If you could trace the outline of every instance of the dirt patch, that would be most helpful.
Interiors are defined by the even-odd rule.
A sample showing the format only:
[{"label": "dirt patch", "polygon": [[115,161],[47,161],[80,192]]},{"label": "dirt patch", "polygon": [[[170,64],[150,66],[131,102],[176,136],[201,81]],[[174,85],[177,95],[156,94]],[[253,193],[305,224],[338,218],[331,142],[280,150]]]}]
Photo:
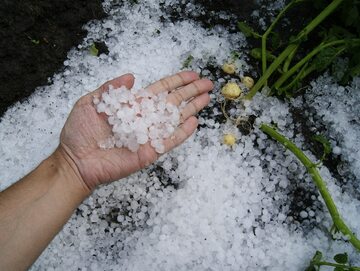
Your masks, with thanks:
[{"label": "dirt patch", "polygon": [[75,1],[69,0],[56,1],[46,0],[25,0],[21,1],[3,0],[0,6],[0,99],[0,116],[6,111],[7,107],[17,101],[21,101],[30,95],[36,87],[47,83],[47,78],[52,76],[56,72],[60,70],[69,50],[81,42],[87,32],[81,28],[85,23],[93,19],[100,19],[106,16],[102,8],[101,0],[79,0]]}]

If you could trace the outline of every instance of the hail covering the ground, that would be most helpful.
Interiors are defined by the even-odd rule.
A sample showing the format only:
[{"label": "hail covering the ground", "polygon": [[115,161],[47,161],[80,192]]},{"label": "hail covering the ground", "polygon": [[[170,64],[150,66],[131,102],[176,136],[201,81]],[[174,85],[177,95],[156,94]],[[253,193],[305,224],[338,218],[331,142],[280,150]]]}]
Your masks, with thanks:
[{"label": "hail covering the ground", "polygon": [[[219,74],[213,78],[215,85],[209,110],[199,118],[201,126],[186,143],[160,158],[156,164],[127,178],[99,188],[81,204],[69,221],[33,266],[33,270],[304,270],[316,250],[321,250],[328,258],[339,252],[347,252],[353,264],[360,264],[360,259],[350,244],[340,240],[332,240],[326,232],[331,226],[332,222],[306,170],[291,153],[270,139],[257,128],[261,122],[276,123],[279,131],[301,146],[305,143],[302,135],[294,133],[296,126],[290,113],[290,104],[259,93],[251,101],[232,109],[232,115],[256,116],[254,127],[247,136],[230,125],[217,123],[219,92],[225,81]],[[95,40],[104,40],[109,49],[109,54],[94,57],[86,50],[70,50],[63,72],[55,75],[50,85],[38,88],[28,101],[10,108],[0,121],[0,189],[4,189],[27,173],[56,148],[61,129],[73,105],[79,97],[98,87],[105,81],[131,71],[136,77],[135,88],[140,88],[167,75],[178,72],[189,55],[193,56],[193,68],[203,74],[211,74],[205,68],[208,63],[220,67],[233,50],[240,51],[247,43],[242,33],[231,33],[218,25],[209,31],[190,19],[172,23],[165,11],[175,5],[175,1],[148,0],[134,5],[118,6],[105,2],[104,6],[110,16],[103,21],[89,23],[86,27],[90,32],[78,49],[87,48]],[[306,105],[310,108],[309,117],[329,128],[326,133],[332,138],[333,152],[344,161],[344,178],[351,177],[360,180],[359,163],[359,78],[346,88],[337,85],[326,75],[313,83],[304,100],[293,100],[296,106]],[[354,197],[354,189],[343,189],[324,165],[319,170],[326,182],[342,215],[353,231],[360,235],[360,201]],[[222,135],[230,131],[239,139],[232,149],[222,144]],[[239,62],[241,75],[251,72],[244,54]],[[201,8],[188,4],[188,12],[201,13]],[[295,190],[304,192],[303,197],[295,197]],[[313,154],[307,151],[307,155],[316,160]]]}]

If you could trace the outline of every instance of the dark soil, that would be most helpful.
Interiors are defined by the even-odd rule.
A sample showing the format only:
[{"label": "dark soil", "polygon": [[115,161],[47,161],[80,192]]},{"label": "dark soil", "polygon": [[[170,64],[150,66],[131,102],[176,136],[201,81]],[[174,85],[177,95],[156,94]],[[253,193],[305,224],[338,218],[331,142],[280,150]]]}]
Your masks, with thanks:
[{"label": "dark soil", "polygon": [[106,15],[103,10],[101,4],[101,0],[63,0],[59,1],[45,0],[2,0],[0,8],[0,116],[6,111],[7,107],[17,101],[21,101],[30,95],[36,87],[47,83],[47,79],[60,70],[69,50],[80,43],[87,33],[82,28],[85,23],[93,19],[101,19]]}]

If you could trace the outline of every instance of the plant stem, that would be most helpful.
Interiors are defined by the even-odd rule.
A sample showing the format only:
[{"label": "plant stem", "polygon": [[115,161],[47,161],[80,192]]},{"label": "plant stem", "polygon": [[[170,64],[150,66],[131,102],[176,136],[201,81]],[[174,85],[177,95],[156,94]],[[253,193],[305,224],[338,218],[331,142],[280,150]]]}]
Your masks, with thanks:
[{"label": "plant stem", "polygon": [[245,99],[252,99],[255,94],[262,88],[268,79],[272,74],[288,56],[297,46],[296,44],[290,44],[273,62],[270,66],[253,87],[249,93],[245,96]]},{"label": "plant stem", "polygon": [[349,241],[356,249],[360,251],[360,240],[358,240],[351,230],[350,230],[341,217],[335,204],[327,188],[325,183],[315,165],[297,146],[288,139],[279,133],[271,127],[263,123],[260,127],[262,131],[280,143],[286,148],[292,152],[300,161],[305,167],[309,173],[318,189],[325,203],[335,225],[340,232],[345,236],[349,237]]},{"label": "plant stem", "polygon": [[284,93],[285,91],[285,93],[290,89],[294,87],[296,83],[300,81],[305,77],[304,75],[308,69],[307,70],[308,64],[307,62],[301,69],[293,80],[287,85],[278,89],[276,89],[278,95],[280,95]]},{"label": "plant stem", "polygon": [[345,268],[347,270],[352,270],[356,271],[360,270],[360,268],[358,267],[353,266],[349,266],[342,264],[333,263],[327,262],[316,262],[313,264],[320,266],[329,266],[334,267]]},{"label": "plant stem", "polygon": [[[281,86],[277,89],[274,87],[278,92],[280,94],[286,92],[295,86],[296,83],[301,81],[305,78],[311,73],[317,70],[317,67],[312,66],[308,67],[308,63],[309,65],[308,61],[301,69],[293,81],[286,86],[285,87],[281,87]],[[336,49],[338,49],[338,51],[334,56],[333,54],[331,62],[338,56],[344,52],[347,48],[345,45]]]},{"label": "plant stem", "polygon": [[[267,39],[269,35],[272,31],[275,26],[284,14],[295,4],[301,2],[305,1],[303,0],[292,0],[277,16],[275,19],[264,34],[262,36],[262,74],[264,75],[265,71],[266,73],[267,66],[266,47]],[[265,85],[267,84],[265,81]]]},{"label": "plant stem", "polygon": [[321,51],[326,48],[337,45],[344,44],[348,42],[360,42],[360,40],[359,39],[355,39],[347,40],[341,39],[343,40],[338,40],[325,43],[324,42],[319,45],[315,48],[307,55],[302,59],[288,71],[285,73],[275,82],[273,87],[278,90],[284,82],[290,77],[299,69],[313,57]]},{"label": "plant stem", "polygon": [[316,27],[334,11],[344,0],[333,0],[323,11],[306,26],[297,36],[295,40],[300,41],[304,38]]},{"label": "plant stem", "polygon": [[296,54],[298,47],[294,49],[287,58],[284,64],[283,69],[283,73],[287,72],[288,70],[292,60]]},{"label": "plant stem", "polygon": [[252,99],[255,94],[261,89],[268,79],[272,74],[278,67],[293,51],[304,38],[317,26],[340,5],[344,0],[332,0],[334,1],[330,4],[314,19],[300,32],[292,43],[288,45],[284,51],[277,57],[271,65],[261,77],[255,85],[251,90],[245,97],[245,99]]}]

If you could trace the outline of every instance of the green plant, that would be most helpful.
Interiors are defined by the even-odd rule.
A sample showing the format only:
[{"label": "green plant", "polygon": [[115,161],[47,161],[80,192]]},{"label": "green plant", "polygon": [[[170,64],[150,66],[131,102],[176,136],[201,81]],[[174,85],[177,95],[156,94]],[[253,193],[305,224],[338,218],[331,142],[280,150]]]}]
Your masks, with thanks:
[{"label": "green plant", "polygon": [[184,63],[183,61],[182,69],[184,69],[189,68],[189,67],[191,64],[194,58],[191,54],[185,59]]},{"label": "green plant", "polygon": [[329,141],[322,135],[318,134],[320,135],[314,135],[312,138],[313,140],[322,144],[323,150],[323,154],[320,160],[321,162],[326,159],[326,158],[331,152],[331,145]]},{"label": "green plant", "polygon": [[95,43],[94,43],[90,46],[89,50],[90,54],[94,56],[98,56],[99,51],[98,50],[96,47]]},{"label": "green plant", "polygon": [[325,261],[321,252],[320,251],[316,251],[316,252],[305,271],[316,271],[320,270],[321,266],[326,266],[335,268],[332,270],[337,271],[360,271],[360,267],[352,266],[349,263],[349,261],[347,253],[344,253],[336,254],[333,258],[335,262],[333,262]]},{"label": "green plant", "polygon": [[[310,74],[325,71],[338,56],[345,54],[350,57],[349,65],[341,81],[346,83],[351,77],[360,75],[360,17],[358,8],[359,2],[355,0],[334,0],[330,1],[324,0],[309,1],[305,0],[291,0],[278,15],[262,36],[244,22],[238,22],[238,28],[249,38],[261,39],[261,47],[251,49],[250,55],[261,62],[262,74],[259,79],[246,95],[236,99],[229,99],[225,96],[225,102],[220,106],[226,119],[231,121],[236,125],[247,119],[243,117],[232,118],[226,113],[225,106],[228,100],[235,102],[241,99],[252,99],[255,94],[264,87],[270,88],[270,93],[280,96],[292,96]],[[360,241],[343,220],[328,190],[325,182],[318,171],[318,167],[321,163],[331,152],[331,146],[328,140],[322,135],[314,135],[311,139],[323,145],[323,153],[319,163],[314,163],[290,140],[277,132],[275,128],[264,123],[260,125],[260,130],[281,144],[295,155],[305,167],[317,188],[325,203],[333,222],[330,234],[341,233],[344,237],[356,250],[360,252]],[[274,31],[276,25],[288,10],[303,2],[310,2],[313,7],[321,10],[316,17],[309,22],[299,33],[284,44],[280,39],[280,34]],[[321,266],[333,267],[335,271],[359,271],[360,267],[351,266],[346,253],[334,255],[334,262],[325,261],[321,252],[317,251],[306,271],[320,270]],[[333,23],[329,28],[314,31],[335,11],[340,18],[340,22]],[[301,46],[310,39],[314,39],[316,45],[307,50]],[[270,38],[273,51],[268,48],[267,43]],[[349,16],[349,9],[352,10]]]},{"label": "green plant", "polygon": [[292,142],[287,138],[279,133],[272,127],[263,123],[259,129],[269,136],[283,145],[287,149],[291,151],[300,161],[305,167],[310,175],[321,195],[330,214],[334,224],[334,228],[340,232],[347,237],[350,243],[360,252],[360,240],[356,236],[349,228],[343,220],[328,190],[324,180],[322,178],[317,168],[317,164],[313,162]]},{"label": "green plant", "polygon": [[28,38],[33,44],[38,45],[40,42],[40,40],[34,39],[29,36],[27,36]]},{"label": "green plant", "polygon": [[[360,63],[355,60],[360,60],[360,37],[359,39],[360,28],[353,33],[349,32],[343,27],[335,24],[327,30],[317,31],[315,34],[315,39],[321,38],[321,42],[304,55],[300,56],[297,55],[302,43],[311,38],[310,34],[314,29],[318,28],[320,24],[340,7],[344,9],[344,5],[351,0],[334,0],[326,6],[327,1],[316,0],[313,4],[321,7],[322,11],[299,32],[296,36],[292,37],[285,48],[278,55],[268,50],[267,45],[268,38],[272,37],[273,44],[276,44],[276,48],[280,46],[279,35],[274,29],[276,25],[288,10],[301,3],[306,2],[306,0],[292,0],[289,4],[284,7],[263,35],[257,33],[243,22],[238,22],[238,28],[248,37],[252,37],[257,39],[261,39],[261,48],[256,48],[252,49],[250,54],[257,59],[261,60],[262,72],[261,76],[255,85],[245,97],[247,99],[251,99],[260,90],[267,85],[270,77],[274,83],[271,86],[272,93],[278,95],[292,96],[295,90],[299,88],[303,80],[308,77],[311,73],[324,71],[337,57],[345,53],[350,54],[355,61],[351,60],[348,71],[346,71],[343,79],[344,83],[352,77],[360,74]],[[343,14],[342,21],[348,21],[348,25],[356,25],[360,24],[360,17],[357,8],[356,3],[351,3],[356,11],[351,15]],[[297,56],[298,62],[290,66]]]}]

